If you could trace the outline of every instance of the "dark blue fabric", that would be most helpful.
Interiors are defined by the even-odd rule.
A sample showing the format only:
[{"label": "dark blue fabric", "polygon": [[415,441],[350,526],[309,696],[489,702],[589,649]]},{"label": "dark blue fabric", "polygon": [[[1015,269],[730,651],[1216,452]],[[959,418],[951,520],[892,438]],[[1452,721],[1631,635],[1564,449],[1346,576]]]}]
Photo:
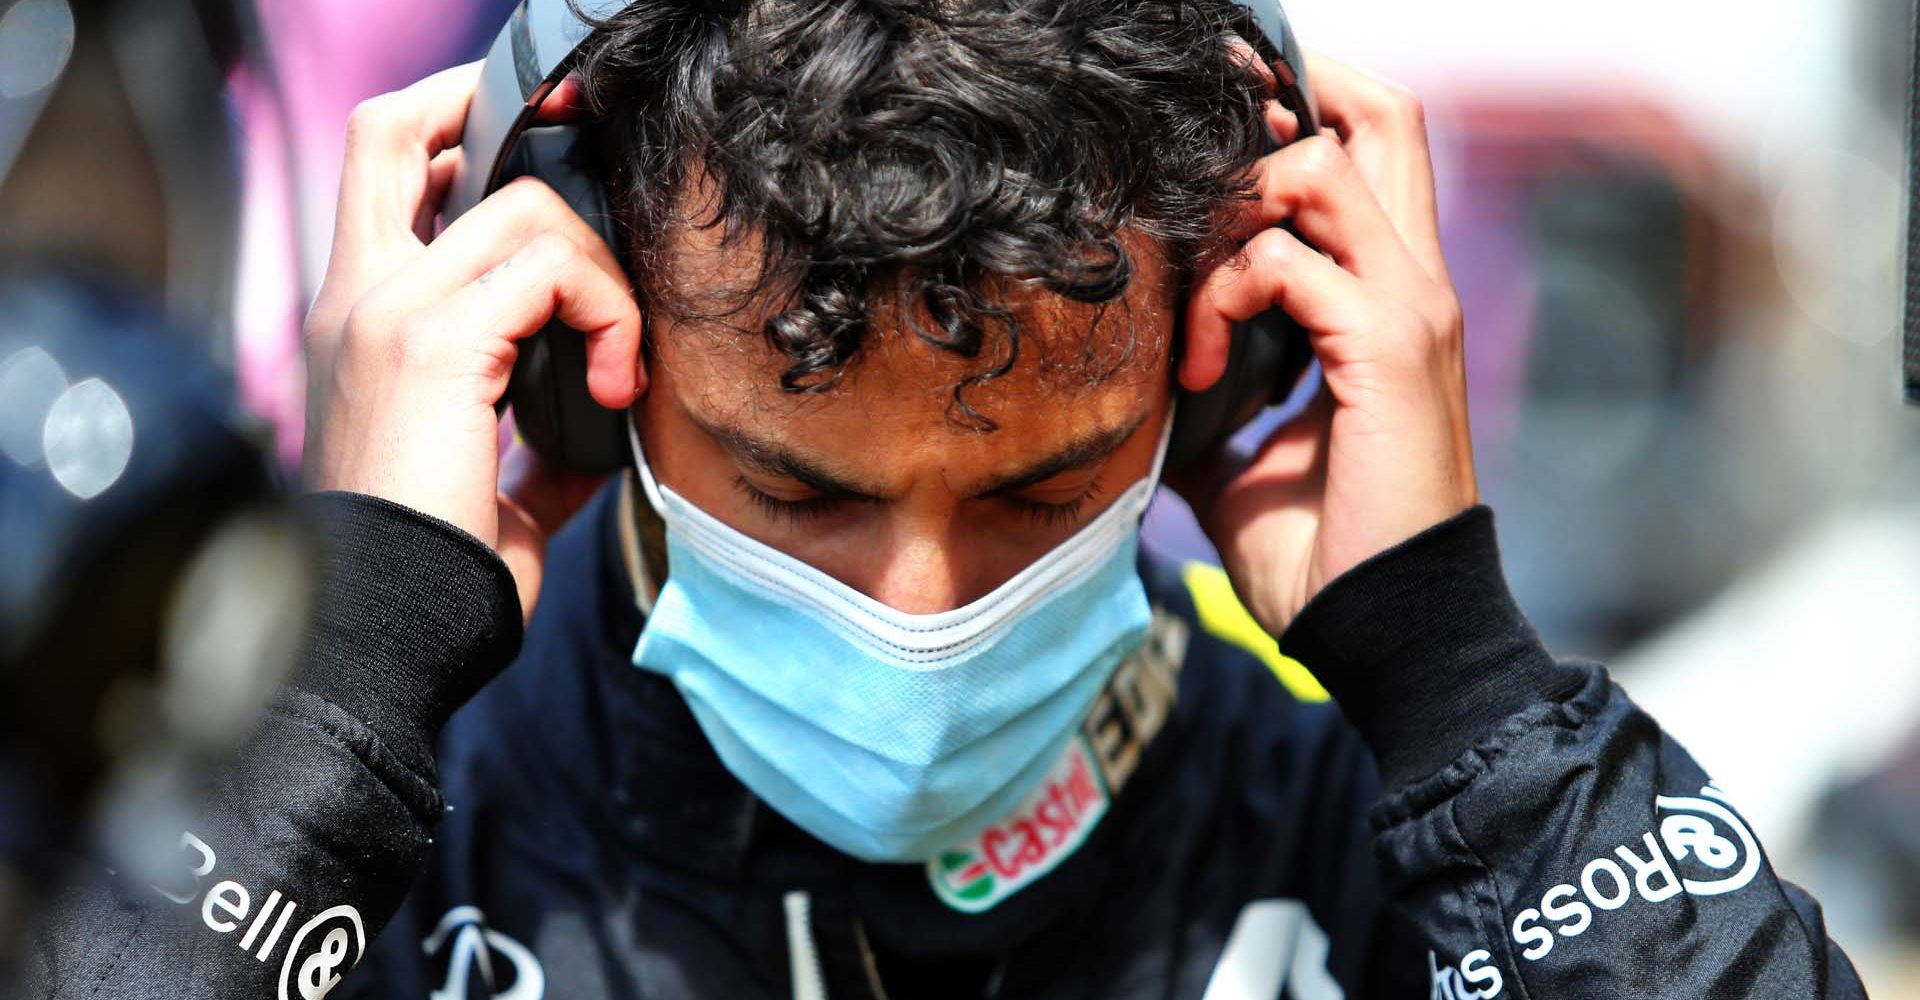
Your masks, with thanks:
[{"label": "dark blue fabric", "polygon": [[[1865,992],[1809,896],[1777,878],[1752,832],[1702,768],[1595,665],[1548,668],[1500,578],[1490,525],[1463,514],[1334,581],[1302,618],[1315,669],[1408,779],[1381,792],[1367,747],[1331,704],[1300,704],[1252,657],[1193,628],[1173,713],[1101,824],[1055,871],[980,916],[945,909],[919,866],[864,865],[827,849],[758,804],[719,765],[672,687],[628,664],[640,623],[615,555],[613,496],[604,495],[553,546],[546,590],[518,661],[452,719],[441,738],[439,775],[425,758],[438,721],[512,652],[518,610],[506,566],[451,525],[386,503],[336,494],[314,498],[338,547],[305,667],[211,790],[184,838],[173,815],[154,816],[149,834],[179,848],[178,878],[85,880],[58,907],[28,956],[28,997],[81,998],[318,996],[342,972],[338,997],[726,999],[792,997],[788,894],[811,901],[799,940],[816,946],[827,997],[878,1000],[877,967],[890,996],[918,1000],[988,997],[1204,1000],[1216,973],[1238,978],[1275,959],[1290,1000],[1351,998],[1799,997],[1856,1000]],[[1147,558],[1140,571],[1161,610],[1192,626],[1195,613],[1173,568]],[[1226,952],[1248,962],[1223,974],[1223,950],[1249,913],[1265,921]]]},{"label": "dark blue fabric", "polygon": [[[924,866],[865,864],[836,853],[758,803],[720,764],[670,683],[629,664],[642,621],[614,543],[615,492],[608,490],[552,546],[545,590],[518,662],[453,719],[442,742],[443,793],[449,805],[431,872],[349,985],[363,996],[420,996],[445,984],[447,956],[423,956],[421,942],[449,908],[478,905],[488,926],[534,949],[553,997],[753,998],[791,996],[782,896],[793,889],[810,893],[832,997],[868,995],[857,935],[886,956],[891,996],[926,996],[955,965],[1000,968],[1000,995],[1025,997],[1200,996],[1236,917],[1251,900],[1280,897],[1303,900],[1334,941],[1330,965],[1351,996],[1364,996],[1369,976],[1411,982],[1420,960],[1406,937],[1384,952],[1374,950],[1385,919],[1364,818],[1378,791],[1368,753],[1331,704],[1301,705],[1252,656],[1193,628],[1175,714],[1091,839],[1056,870],[982,915],[959,914],[934,897]],[[1192,622],[1193,607],[1176,568],[1147,558],[1141,567],[1154,602]]]}]

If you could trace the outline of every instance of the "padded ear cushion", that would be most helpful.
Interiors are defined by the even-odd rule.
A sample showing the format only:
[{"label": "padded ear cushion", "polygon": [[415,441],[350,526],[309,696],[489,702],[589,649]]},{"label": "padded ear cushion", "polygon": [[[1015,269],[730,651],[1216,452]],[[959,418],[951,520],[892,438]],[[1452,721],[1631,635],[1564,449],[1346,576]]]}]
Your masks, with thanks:
[{"label": "padded ear cushion", "polygon": [[[627,412],[605,409],[592,398],[587,389],[587,365],[584,336],[556,321],[521,342],[507,392],[520,436],[544,458],[574,473],[602,476],[631,463],[625,427]],[[530,173],[549,185],[620,254],[624,251],[600,181],[586,168],[578,130],[567,126],[526,131],[506,167],[501,181]]]}]

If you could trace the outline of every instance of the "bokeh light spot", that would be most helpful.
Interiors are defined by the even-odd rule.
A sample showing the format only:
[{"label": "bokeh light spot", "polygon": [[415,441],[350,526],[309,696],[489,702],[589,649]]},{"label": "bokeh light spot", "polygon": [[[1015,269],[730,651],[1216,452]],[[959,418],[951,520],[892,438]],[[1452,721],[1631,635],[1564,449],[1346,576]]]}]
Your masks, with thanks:
[{"label": "bokeh light spot", "polygon": [[1773,209],[1774,239],[1784,284],[1797,307],[1820,328],[1844,340],[1864,345],[1877,344],[1897,328],[1899,237],[1904,196],[1901,182],[1888,166],[1843,148],[1814,147],[1804,151],[1780,186]]},{"label": "bokeh light spot", "polygon": [[126,469],[132,455],[134,428],[130,412],[122,398],[110,385],[95,377],[73,385],[58,397],[48,411],[42,437],[42,448],[50,472],[61,486],[80,499],[91,499],[111,487]]},{"label": "bokeh light spot", "polygon": [[0,95],[10,100],[25,97],[48,87],[60,77],[71,57],[75,36],[75,28],[71,12],[65,0],[17,0],[0,17]]},{"label": "bokeh light spot", "polygon": [[0,362],[0,450],[16,463],[30,468],[38,466],[42,459],[42,433],[46,416],[54,402],[68,387],[66,375],[56,360],[39,346],[29,346],[15,351]]}]

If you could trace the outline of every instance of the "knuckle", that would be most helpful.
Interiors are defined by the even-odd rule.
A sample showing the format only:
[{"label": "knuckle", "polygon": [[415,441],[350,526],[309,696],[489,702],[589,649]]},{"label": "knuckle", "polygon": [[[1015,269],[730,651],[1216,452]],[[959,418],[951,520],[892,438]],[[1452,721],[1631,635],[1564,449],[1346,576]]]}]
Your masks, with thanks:
[{"label": "knuckle", "polygon": [[1382,100],[1387,117],[1402,125],[1424,128],[1426,121],[1426,108],[1424,103],[1412,90],[1397,84],[1383,83],[1384,93]]},{"label": "knuckle", "polygon": [[557,193],[543,181],[530,176],[522,176],[511,181],[500,189],[496,196],[503,202],[503,207],[512,214],[536,214],[551,210],[561,200]]},{"label": "knuckle", "polygon": [[1250,243],[1247,249],[1252,269],[1258,273],[1273,274],[1283,270],[1288,266],[1294,248],[1292,239],[1283,230],[1268,230]]},{"label": "knuckle", "polygon": [[1284,209],[1299,197],[1300,176],[1288,169],[1287,153],[1283,151],[1272,155],[1260,163],[1257,184],[1261,207]]},{"label": "knuckle", "polygon": [[584,252],[578,243],[563,232],[548,230],[535,237],[528,245],[528,256],[534,260],[548,263],[555,269],[565,269],[573,266],[584,256]]},{"label": "knuckle", "polygon": [[410,321],[406,315],[376,299],[369,297],[354,306],[348,314],[342,330],[342,345],[348,349],[357,352],[383,349],[396,340],[404,338],[405,330]]},{"label": "knuckle", "polygon": [[1311,183],[1319,183],[1338,176],[1346,170],[1350,162],[1345,152],[1336,140],[1323,134],[1302,139],[1298,144],[1297,162],[1300,173]]},{"label": "knuckle", "polygon": [[369,140],[393,130],[398,116],[393,93],[387,93],[374,96],[363,100],[354,107],[348,117],[346,131],[348,144],[352,146],[364,144]]}]

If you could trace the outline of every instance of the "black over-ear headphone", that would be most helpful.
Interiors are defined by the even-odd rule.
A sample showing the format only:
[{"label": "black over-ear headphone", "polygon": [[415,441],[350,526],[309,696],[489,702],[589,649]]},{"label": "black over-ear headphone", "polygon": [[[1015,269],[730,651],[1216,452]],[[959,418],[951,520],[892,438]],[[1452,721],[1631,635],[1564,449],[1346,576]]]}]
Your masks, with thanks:
[{"label": "black over-ear headphone", "polygon": [[[523,0],[491,48],[464,129],[465,168],[454,181],[443,215],[449,223],[509,180],[529,174],[547,183],[614,247],[621,247],[603,182],[580,146],[583,130],[576,124],[534,127],[536,111],[596,40],[597,31],[582,17],[600,19],[623,8],[630,0],[584,0],[575,5],[566,0]],[[522,437],[542,455],[575,472],[599,475],[629,463],[624,413],[601,408],[587,392],[584,338],[556,323],[522,341],[507,395]],[[1180,392],[1167,462],[1172,469],[1206,458],[1231,433],[1291,392],[1313,357],[1303,330],[1277,308],[1235,328],[1226,373],[1206,392]],[[1247,39],[1275,69],[1280,103],[1298,117],[1300,138],[1318,131],[1317,113],[1304,73],[1304,61],[1278,0],[1244,0],[1265,37]]]}]

